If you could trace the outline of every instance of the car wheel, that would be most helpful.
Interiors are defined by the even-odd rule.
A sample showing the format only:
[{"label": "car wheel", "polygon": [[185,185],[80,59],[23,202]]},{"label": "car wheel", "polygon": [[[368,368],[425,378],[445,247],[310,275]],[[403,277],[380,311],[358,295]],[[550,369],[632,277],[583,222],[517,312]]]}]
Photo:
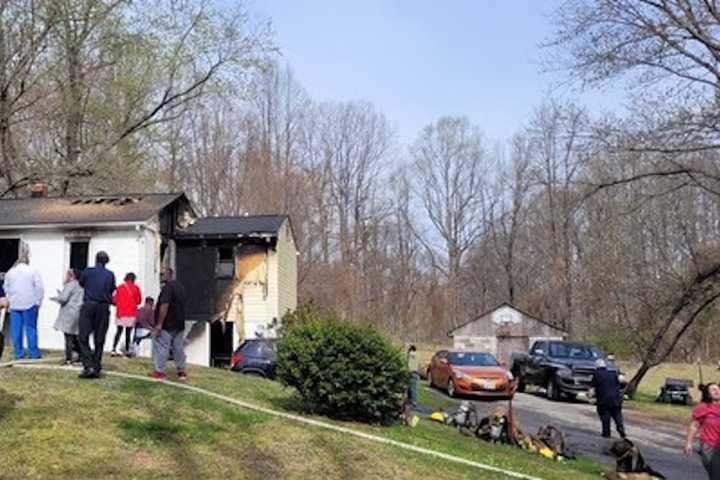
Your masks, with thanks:
[{"label": "car wheel", "polygon": [[546,395],[547,399],[555,401],[560,398],[558,389],[556,381],[554,377],[550,377],[546,385]]},{"label": "car wheel", "polygon": [[449,381],[448,379],[447,392],[450,397],[455,397],[456,394],[454,382],[451,378]]}]

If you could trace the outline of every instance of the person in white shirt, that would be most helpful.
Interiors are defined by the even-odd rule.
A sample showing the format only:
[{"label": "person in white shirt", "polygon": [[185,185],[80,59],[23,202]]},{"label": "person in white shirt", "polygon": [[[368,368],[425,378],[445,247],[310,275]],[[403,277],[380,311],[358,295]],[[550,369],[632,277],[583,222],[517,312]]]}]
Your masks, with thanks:
[{"label": "person in white shirt", "polygon": [[22,251],[17,262],[5,275],[4,288],[10,306],[10,326],[14,355],[15,359],[23,359],[25,353],[23,337],[27,337],[27,345],[31,359],[40,359],[41,355],[38,345],[37,326],[38,313],[44,294],[42,279],[38,271],[29,265],[29,254],[25,246]]}]

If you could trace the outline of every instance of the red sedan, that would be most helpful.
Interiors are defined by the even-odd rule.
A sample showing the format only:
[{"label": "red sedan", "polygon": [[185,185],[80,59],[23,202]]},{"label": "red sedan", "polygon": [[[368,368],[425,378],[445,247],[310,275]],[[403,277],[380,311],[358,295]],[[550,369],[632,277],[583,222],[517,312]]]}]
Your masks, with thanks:
[{"label": "red sedan", "polygon": [[427,371],[429,386],[445,389],[451,397],[458,395],[471,395],[492,398],[496,397],[511,398],[514,394],[516,387],[513,376],[507,369],[500,365],[493,355],[485,352],[441,350],[433,356]]}]

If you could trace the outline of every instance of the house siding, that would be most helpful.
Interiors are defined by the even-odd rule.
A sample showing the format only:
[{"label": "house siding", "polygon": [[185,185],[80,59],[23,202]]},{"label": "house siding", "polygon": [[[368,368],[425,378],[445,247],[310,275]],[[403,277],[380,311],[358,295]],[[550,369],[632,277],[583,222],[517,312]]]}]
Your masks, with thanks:
[{"label": "house siding", "polygon": [[[59,310],[59,305],[49,299],[62,289],[62,283],[65,270],[69,267],[69,240],[73,238],[89,238],[88,265],[93,265],[95,254],[102,249],[109,254],[111,260],[108,266],[115,274],[119,284],[127,272],[135,272],[138,276],[137,282],[143,292],[157,292],[159,288],[159,279],[158,275],[146,276],[147,269],[143,260],[153,252],[146,252],[147,245],[145,238],[146,232],[142,229],[93,230],[79,228],[75,229],[46,231],[22,231],[18,236],[30,246],[31,265],[38,269],[42,277],[45,289],[45,294],[38,318],[39,347],[45,349],[62,349],[64,345],[64,338],[61,332],[54,330],[53,326]],[[111,325],[108,331],[108,337],[115,334],[115,309],[111,307],[110,319]],[[112,347],[109,340],[105,345],[106,351]]]},{"label": "house siding", "polygon": [[289,223],[286,221],[279,233],[277,248],[276,252],[278,267],[277,280],[276,284],[278,291],[278,309],[276,316],[280,322],[285,314],[296,309],[297,305],[297,250],[294,243]]}]

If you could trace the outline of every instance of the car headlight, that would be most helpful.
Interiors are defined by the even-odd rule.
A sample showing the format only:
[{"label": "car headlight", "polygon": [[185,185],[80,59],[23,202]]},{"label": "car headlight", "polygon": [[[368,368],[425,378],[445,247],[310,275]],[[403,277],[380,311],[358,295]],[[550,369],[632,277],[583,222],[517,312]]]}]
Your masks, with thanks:
[{"label": "car headlight", "polygon": [[457,371],[453,373],[457,379],[462,379],[466,377],[467,376],[463,373],[459,371]]}]

